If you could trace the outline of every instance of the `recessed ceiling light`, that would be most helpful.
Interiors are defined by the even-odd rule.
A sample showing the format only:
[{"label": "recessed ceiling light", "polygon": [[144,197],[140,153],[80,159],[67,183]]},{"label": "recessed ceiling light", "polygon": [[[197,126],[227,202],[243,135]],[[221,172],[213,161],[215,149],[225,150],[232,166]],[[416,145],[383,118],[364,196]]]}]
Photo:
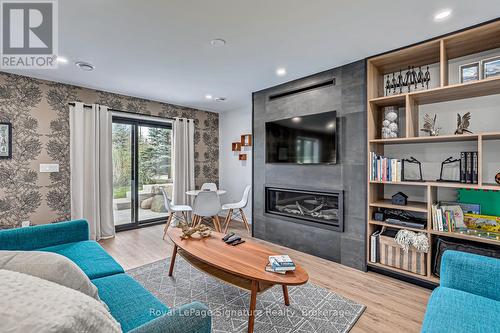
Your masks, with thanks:
[{"label": "recessed ceiling light", "polygon": [[301,120],[301,118],[299,117],[293,117],[291,120],[296,123],[300,122]]},{"label": "recessed ceiling light", "polygon": [[279,76],[283,76],[287,74],[286,69],[284,68],[279,68],[276,70],[276,74]]},{"label": "recessed ceiling light", "polygon": [[438,12],[434,15],[434,21],[438,22],[443,21],[450,17],[452,10],[450,9],[444,9]]},{"label": "recessed ceiling light", "polygon": [[76,64],[75,65],[81,69],[87,71],[91,71],[95,69],[95,67],[91,64],[87,62],[79,61],[74,63]]},{"label": "recessed ceiling light", "polygon": [[206,93],[205,98],[211,100],[213,98],[212,95],[208,94],[207,95]]},{"label": "recessed ceiling light", "polygon": [[335,124],[332,122],[328,124],[327,127],[327,128],[332,129],[330,128],[334,128]]},{"label": "recessed ceiling light", "polygon": [[215,101],[220,101],[221,102],[226,101],[226,98],[224,97],[217,97],[216,96]]},{"label": "recessed ceiling light", "polygon": [[68,59],[64,57],[60,56],[57,57],[57,62],[60,63],[67,63],[68,61]]},{"label": "recessed ceiling light", "polygon": [[226,42],[225,40],[220,38],[215,38],[217,39],[212,39],[210,42],[211,45],[217,47],[223,46],[227,43]]}]

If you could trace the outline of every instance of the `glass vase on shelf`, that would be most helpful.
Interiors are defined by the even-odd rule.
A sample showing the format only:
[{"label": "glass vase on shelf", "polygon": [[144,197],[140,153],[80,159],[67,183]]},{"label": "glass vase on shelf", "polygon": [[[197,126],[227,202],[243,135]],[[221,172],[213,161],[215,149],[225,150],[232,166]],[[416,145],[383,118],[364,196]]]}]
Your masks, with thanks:
[{"label": "glass vase on shelf", "polygon": [[400,124],[400,116],[398,107],[392,106],[388,107],[385,107],[383,113],[383,117],[381,131],[381,135],[382,139],[390,139],[399,137],[400,129],[399,122]]}]

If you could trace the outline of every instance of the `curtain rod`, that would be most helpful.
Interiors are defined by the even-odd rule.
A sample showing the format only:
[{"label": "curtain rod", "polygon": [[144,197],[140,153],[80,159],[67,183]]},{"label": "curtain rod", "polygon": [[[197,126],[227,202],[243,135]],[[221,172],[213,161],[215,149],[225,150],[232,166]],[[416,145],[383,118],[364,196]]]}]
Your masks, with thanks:
[{"label": "curtain rod", "polygon": [[[174,118],[160,117],[160,116],[144,114],[130,111],[118,110],[119,109],[108,108],[108,111],[124,113],[130,114],[138,116],[147,116],[154,117],[162,119],[173,120],[178,119],[182,121],[183,119],[187,119],[186,118],[172,117]],[[92,105],[90,104],[84,104],[82,105],[86,108],[92,108]],[[67,104],[71,106],[73,106],[77,105],[73,102],[71,102]]]}]

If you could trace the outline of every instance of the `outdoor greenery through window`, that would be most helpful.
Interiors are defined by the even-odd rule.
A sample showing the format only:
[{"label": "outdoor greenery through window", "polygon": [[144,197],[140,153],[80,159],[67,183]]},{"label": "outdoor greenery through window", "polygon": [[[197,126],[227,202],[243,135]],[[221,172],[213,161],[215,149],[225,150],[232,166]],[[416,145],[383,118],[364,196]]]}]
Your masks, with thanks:
[{"label": "outdoor greenery through window", "polygon": [[172,132],[171,127],[163,123],[158,124],[120,118],[113,121],[112,151],[113,161],[113,193],[114,197],[113,204],[115,225],[136,225],[145,221],[149,221],[167,216],[161,189],[163,187],[171,198],[172,190]]}]

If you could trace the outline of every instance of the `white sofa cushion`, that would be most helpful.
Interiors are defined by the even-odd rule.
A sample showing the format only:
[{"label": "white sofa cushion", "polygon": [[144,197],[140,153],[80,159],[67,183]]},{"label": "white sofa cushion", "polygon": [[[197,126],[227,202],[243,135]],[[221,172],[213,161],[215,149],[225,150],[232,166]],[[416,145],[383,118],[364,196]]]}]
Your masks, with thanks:
[{"label": "white sofa cushion", "polygon": [[37,251],[0,251],[0,269],[8,270],[22,273],[41,278],[81,292],[89,296],[99,300],[98,291],[96,287],[79,267],[71,260],[61,255],[56,253]]},{"label": "white sofa cushion", "polygon": [[120,326],[101,302],[78,291],[34,276],[7,270],[0,270],[0,332],[25,333],[33,332],[42,333],[70,332],[91,333],[97,332],[116,333],[121,332]]}]

